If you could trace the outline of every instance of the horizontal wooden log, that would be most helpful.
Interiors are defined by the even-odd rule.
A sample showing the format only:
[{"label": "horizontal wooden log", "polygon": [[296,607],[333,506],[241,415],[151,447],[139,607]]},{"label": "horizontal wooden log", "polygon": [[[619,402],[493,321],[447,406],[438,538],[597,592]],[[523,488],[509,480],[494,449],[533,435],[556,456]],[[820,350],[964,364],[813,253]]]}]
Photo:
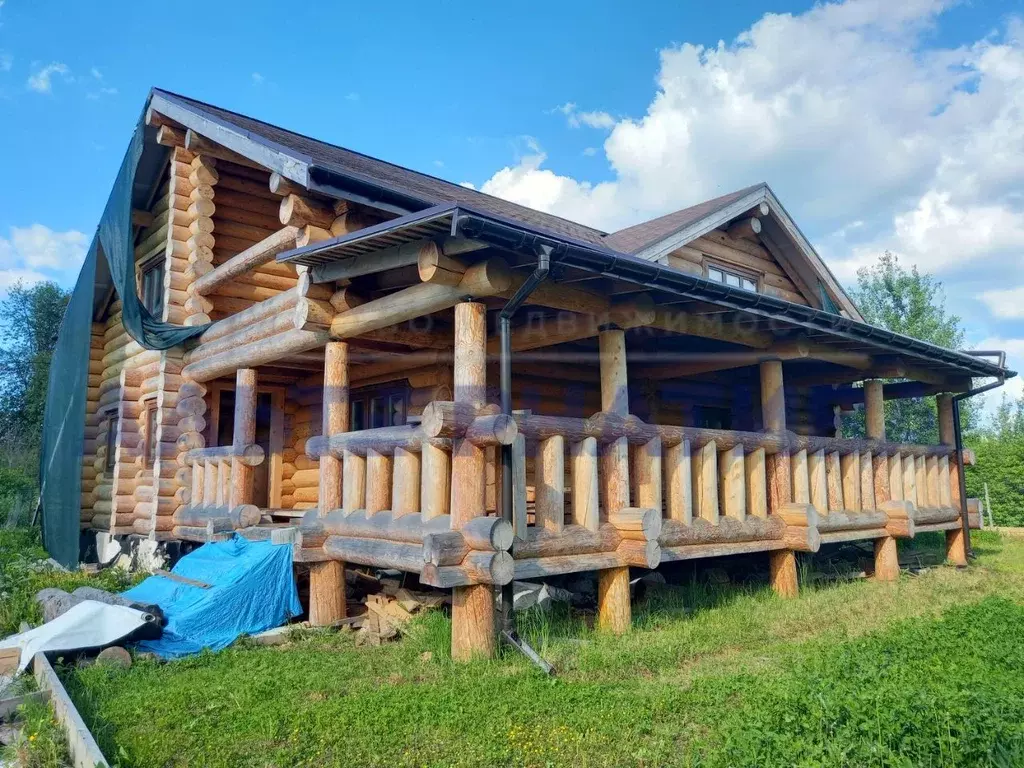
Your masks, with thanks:
[{"label": "horizontal wooden log", "polygon": [[424,558],[426,562],[438,566],[459,565],[473,551],[507,551],[512,545],[514,537],[511,525],[500,518],[490,517],[479,517],[468,521],[460,530],[452,530],[428,534],[423,540]]},{"label": "horizontal wooden log", "polygon": [[817,526],[821,533],[831,533],[837,531],[846,531],[875,528],[884,528],[888,523],[888,516],[884,510],[865,510],[858,512],[832,512],[827,515],[819,516]]},{"label": "horizontal wooden log", "polygon": [[741,521],[734,518],[720,517],[718,523],[714,524],[705,519],[695,518],[690,525],[677,520],[664,520],[659,540],[663,548],[758,541],[782,540],[786,525],[782,519],[775,516],[764,518],[750,516]]},{"label": "horizontal wooden log", "polygon": [[218,529],[221,525],[221,521],[227,520],[233,529],[247,528],[258,525],[261,519],[261,513],[259,508],[253,505],[239,505],[234,507],[224,506],[202,507],[180,507],[173,513],[172,518],[175,525],[204,527],[212,521]]},{"label": "horizontal wooden log", "polygon": [[261,445],[255,444],[237,448],[231,445],[211,447],[191,450],[185,456],[185,461],[189,463],[201,463],[207,461],[215,462],[237,460],[248,466],[257,466],[264,461],[265,453]]},{"label": "horizontal wooden log", "polygon": [[479,414],[471,403],[435,401],[426,406],[421,416],[420,428],[427,437],[463,438],[480,447],[511,445],[519,431],[513,418],[505,414]]},{"label": "horizontal wooden log", "polygon": [[377,568],[391,568],[420,574],[424,566],[422,544],[400,542],[374,538],[360,538],[345,536],[331,535],[326,538],[323,547],[324,551],[330,558],[350,564],[361,565]]},{"label": "horizontal wooden log", "polygon": [[437,566],[429,563],[425,563],[420,574],[420,582],[439,588],[450,588],[475,584],[503,585],[512,581],[515,573],[515,562],[508,552],[490,552],[472,551],[461,564],[453,566]]},{"label": "horizontal wooden log", "polygon": [[343,458],[346,451],[364,457],[369,449],[384,454],[393,453],[396,448],[419,453],[424,442],[446,449],[451,449],[451,441],[445,438],[428,438],[417,426],[407,425],[396,427],[388,427],[337,434],[329,437],[323,436],[310,437],[306,441],[304,448],[308,457],[317,458],[328,453],[337,458]]}]

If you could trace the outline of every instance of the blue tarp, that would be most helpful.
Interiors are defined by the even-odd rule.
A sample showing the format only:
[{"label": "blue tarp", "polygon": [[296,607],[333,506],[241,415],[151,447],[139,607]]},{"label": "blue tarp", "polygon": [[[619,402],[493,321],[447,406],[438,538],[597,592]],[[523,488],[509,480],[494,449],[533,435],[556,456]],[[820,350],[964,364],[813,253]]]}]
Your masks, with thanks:
[{"label": "blue tarp", "polygon": [[209,589],[182,583],[160,576],[152,576],[122,595],[134,601],[159,605],[168,620],[161,639],[139,642],[139,649],[152,652],[163,658],[176,658],[200,652],[204,648],[219,650],[231,644],[242,634],[253,634],[279,626],[302,612],[294,579],[291,546],[249,541],[236,535],[231,540],[209,543],[182,558],[172,570],[174,574],[212,585]]}]

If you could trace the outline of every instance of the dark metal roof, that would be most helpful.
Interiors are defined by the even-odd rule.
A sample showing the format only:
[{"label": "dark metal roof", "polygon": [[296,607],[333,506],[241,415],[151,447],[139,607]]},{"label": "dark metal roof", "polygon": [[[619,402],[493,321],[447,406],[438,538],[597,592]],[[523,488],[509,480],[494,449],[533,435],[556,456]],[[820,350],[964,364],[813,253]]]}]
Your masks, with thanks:
[{"label": "dark metal roof", "polygon": [[603,239],[604,244],[622,253],[635,254],[725,207],[765,185],[757,184],[648,221],[631,226],[607,235]]},{"label": "dark metal roof", "polygon": [[650,291],[657,304],[670,305],[686,301],[708,302],[741,313],[757,330],[801,331],[817,342],[840,347],[914,358],[916,364],[942,372],[975,377],[1013,377],[1016,373],[970,353],[951,350],[835,314],[713,282],[667,266],[613,250],[603,244],[589,242],[508,219],[467,205],[447,204],[410,214],[373,227],[280,254],[278,261],[314,265],[370,253],[424,236],[431,228],[440,233],[469,238],[513,252],[536,254],[539,246],[550,246],[552,267],[572,268],[635,285],[640,290]]},{"label": "dark metal roof", "polygon": [[[368,202],[387,203],[398,212],[411,211],[445,202],[468,204],[497,215],[510,218],[585,242],[598,243],[604,235],[602,231],[495,197],[488,194],[268,124],[259,120],[155,88],[150,101],[163,115],[173,106],[180,108],[168,116],[206,135],[210,134],[189,124],[188,113],[224,130],[234,133],[234,137],[218,135],[209,137],[261,163],[295,181],[309,187],[351,184]],[[253,158],[241,142],[255,142],[270,154],[278,157]],[[281,155],[286,155],[293,163],[287,164],[282,162]]]}]

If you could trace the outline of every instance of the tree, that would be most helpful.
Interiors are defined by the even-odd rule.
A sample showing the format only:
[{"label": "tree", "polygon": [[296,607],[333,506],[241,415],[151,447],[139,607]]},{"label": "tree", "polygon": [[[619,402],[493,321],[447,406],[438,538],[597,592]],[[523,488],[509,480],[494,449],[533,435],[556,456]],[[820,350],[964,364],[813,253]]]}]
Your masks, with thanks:
[{"label": "tree", "polygon": [[[959,316],[947,313],[942,284],[929,274],[920,274],[916,266],[905,269],[895,254],[885,251],[875,266],[858,270],[858,286],[851,294],[866,321],[870,324],[943,347],[954,349],[963,345],[964,335]],[[938,423],[934,396],[902,400],[890,400],[885,403],[886,434],[889,441],[923,444],[938,443]],[[854,436],[864,436],[864,417],[861,409],[854,414],[844,416],[844,433]],[[961,401],[961,422],[965,431],[974,428],[978,419],[976,407],[968,401]]]},{"label": "tree", "polygon": [[34,474],[39,447],[47,392],[50,362],[70,294],[51,281],[27,287],[19,281],[10,289],[6,298],[0,302],[0,321],[3,325],[0,340],[0,443],[8,461]]},{"label": "tree", "polygon": [[977,464],[966,468],[965,479],[968,495],[984,500],[987,485],[992,509],[993,520],[997,525],[1014,526],[1024,526],[1024,395],[1014,402],[1004,393],[1001,401],[989,423],[968,442],[976,454]]}]

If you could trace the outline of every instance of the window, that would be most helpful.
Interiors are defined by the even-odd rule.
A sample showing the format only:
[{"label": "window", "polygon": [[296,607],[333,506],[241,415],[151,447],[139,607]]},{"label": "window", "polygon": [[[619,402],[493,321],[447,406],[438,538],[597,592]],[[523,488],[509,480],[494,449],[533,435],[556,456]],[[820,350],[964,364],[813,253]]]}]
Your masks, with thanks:
[{"label": "window", "polygon": [[365,390],[355,390],[351,396],[351,431],[358,431],[366,429],[402,425],[406,423],[408,388],[405,384],[386,388],[376,387]]},{"label": "window", "polygon": [[117,425],[117,416],[112,416],[107,419],[105,448],[106,446],[105,465],[105,471],[110,474],[115,466],[116,447]]},{"label": "window", "polygon": [[159,319],[162,315],[164,298],[164,258],[161,256],[144,263],[141,268],[140,291],[142,302],[154,317]]},{"label": "window", "polygon": [[753,292],[758,292],[758,282],[756,277],[730,268],[728,269],[720,265],[713,263],[706,263],[706,275],[708,280],[741,289]]},{"label": "window", "polygon": [[144,466],[151,469],[154,466],[157,453],[157,442],[156,438],[157,424],[157,408],[155,402],[149,402],[146,407],[146,419],[145,417],[146,430],[144,448]]}]

